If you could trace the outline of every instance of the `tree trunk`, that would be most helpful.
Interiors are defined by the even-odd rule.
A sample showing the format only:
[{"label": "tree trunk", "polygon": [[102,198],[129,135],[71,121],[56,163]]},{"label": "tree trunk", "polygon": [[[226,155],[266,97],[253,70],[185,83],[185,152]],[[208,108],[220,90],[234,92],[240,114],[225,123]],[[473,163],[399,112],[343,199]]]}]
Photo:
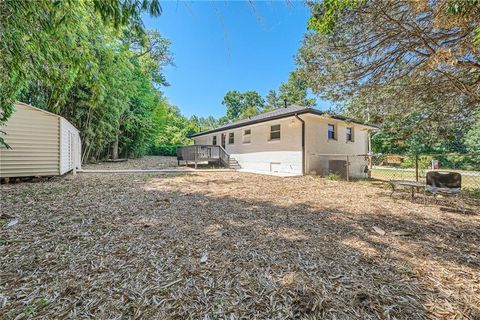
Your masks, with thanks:
[{"label": "tree trunk", "polygon": [[117,160],[118,158],[118,146],[119,142],[118,140],[118,136],[117,134],[115,141],[112,143],[111,148],[111,159],[113,160]]}]

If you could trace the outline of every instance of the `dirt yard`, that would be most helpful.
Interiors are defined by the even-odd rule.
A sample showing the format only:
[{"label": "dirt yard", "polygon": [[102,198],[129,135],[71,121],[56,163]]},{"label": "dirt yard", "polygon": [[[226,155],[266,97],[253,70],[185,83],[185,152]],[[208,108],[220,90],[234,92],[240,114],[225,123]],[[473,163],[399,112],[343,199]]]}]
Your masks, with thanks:
[{"label": "dirt yard", "polygon": [[0,319],[86,319],[425,319],[480,319],[480,211],[468,214],[446,211],[433,204],[412,203],[408,198],[389,198],[389,190],[364,182],[350,183],[307,177],[284,178],[231,172],[203,172],[186,174],[99,174],[85,173],[43,182],[0,185]]}]

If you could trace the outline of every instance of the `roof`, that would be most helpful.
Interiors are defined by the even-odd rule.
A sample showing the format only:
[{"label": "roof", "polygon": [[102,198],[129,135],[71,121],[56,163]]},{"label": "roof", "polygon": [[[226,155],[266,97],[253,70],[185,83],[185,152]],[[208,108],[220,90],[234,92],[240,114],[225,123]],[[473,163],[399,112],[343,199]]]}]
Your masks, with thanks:
[{"label": "roof", "polygon": [[16,106],[19,105],[41,112],[54,117],[60,118],[62,117],[58,115],[50,112],[43,109],[38,108],[26,103],[20,102],[16,102],[15,104]]},{"label": "roof", "polygon": [[35,107],[29,104],[17,101],[15,104],[15,106],[21,106],[37,111],[45,114],[51,116],[61,119],[66,122],[74,129],[78,132],[80,132],[78,129],[65,118],[61,116],[37,107]]},{"label": "roof", "polygon": [[190,137],[195,137],[217,132],[241,127],[253,124],[258,123],[289,117],[302,114],[312,114],[322,116],[326,116],[338,120],[351,122],[377,129],[377,126],[353,120],[347,118],[342,116],[332,115],[328,113],[312,108],[294,105],[290,105],[292,106],[278,108],[274,110],[259,114],[248,118],[224,125],[218,128],[190,135]]}]

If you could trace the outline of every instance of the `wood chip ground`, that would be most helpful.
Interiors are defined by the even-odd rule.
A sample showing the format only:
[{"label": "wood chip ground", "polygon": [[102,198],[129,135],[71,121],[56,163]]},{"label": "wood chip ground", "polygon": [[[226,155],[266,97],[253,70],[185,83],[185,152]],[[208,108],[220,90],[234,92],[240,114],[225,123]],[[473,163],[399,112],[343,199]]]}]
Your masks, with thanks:
[{"label": "wood chip ground", "polygon": [[[410,202],[408,192],[393,199],[389,197],[389,190],[364,182],[348,183],[309,176],[284,178],[243,173],[207,173],[187,174],[79,174],[68,179],[57,178],[42,182],[0,185],[2,223],[0,227],[0,319],[480,319],[480,218],[478,206],[470,206],[470,214],[441,210],[441,205]],[[144,168],[158,165],[159,158],[152,157],[140,162]],[[135,161],[116,165],[134,167]],[[7,224],[14,219],[19,221],[7,228]],[[373,227],[386,232],[382,236]]]}]

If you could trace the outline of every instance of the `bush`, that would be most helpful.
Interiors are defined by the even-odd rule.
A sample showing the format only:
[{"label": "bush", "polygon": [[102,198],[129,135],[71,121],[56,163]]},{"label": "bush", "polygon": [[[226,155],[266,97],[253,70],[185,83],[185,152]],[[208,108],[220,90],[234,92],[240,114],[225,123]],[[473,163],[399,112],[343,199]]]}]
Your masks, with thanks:
[{"label": "bush", "polygon": [[330,172],[329,174],[324,177],[328,180],[337,181],[341,179],[340,175],[336,173]]},{"label": "bush", "polygon": [[157,146],[152,146],[149,151],[149,155],[168,156],[176,156],[176,149],[180,146],[174,145],[159,145]]},{"label": "bush", "polygon": [[[431,166],[433,158],[432,156],[419,156],[418,162],[419,168],[420,169],[427,169],[431,168]],[[415,168],[415,156],[406,156],[400,166],[403,168]]]}]

